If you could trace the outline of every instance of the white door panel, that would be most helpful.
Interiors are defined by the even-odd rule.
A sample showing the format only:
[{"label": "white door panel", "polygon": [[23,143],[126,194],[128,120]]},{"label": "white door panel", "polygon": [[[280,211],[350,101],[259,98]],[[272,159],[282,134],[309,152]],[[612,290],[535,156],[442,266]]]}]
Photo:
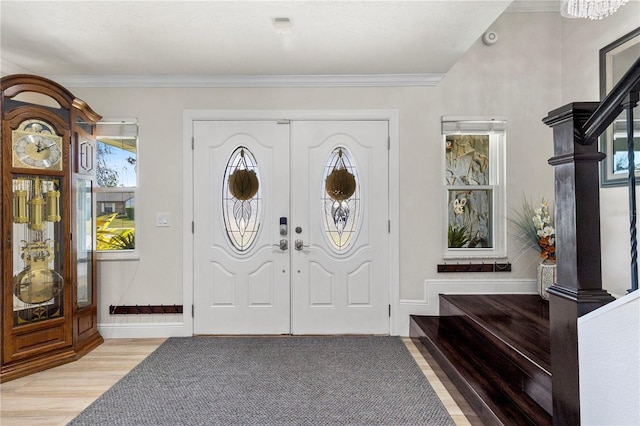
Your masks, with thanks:
[{"label": "white door panel", "polygon": [[[279,217],[288,215],[289,204],[288,193],[289,135],[288,126],[279,125],[275,122],[243,122],[195,121],[194,126],[194,281],[194,334],[281,334],[290,332],[290,288],[289,253],[274,245],[279,241]],[[257,216],[258,235],[248,249],[241,251],[234,246],[227,232],[223,215],[223,196],[228,184],[224,178],[229,159],[238,147],[246,147],[256,161],[260,189],[259,198],[249,205],[250,213]],[[235,213],[236,209],[232,207],[230,212]],[[231,215],[230,221],[237,220]]]},{"label": "white door panel", "polygon": [[[292,329],[294,334],[352,333],[389,334],[388,303],[389,299],[388,258],[389,243],[388,224],[388,123],[384,121],[337,121],[329,122],[292,122],[293,157],[292,162],[292,195],[296,201],[292,205],[292,229],[301,228],[301,234],[292,233],[292,239],[303,240],[302,250],[292,249]],[[328,209],[322,200],[326,195],[325,173],[331,153],[342,148],[350,155],[349,170],[356,175],[358,189],[351,198],[357,198],[357,202],[351,205],[345,231],[353,225],[351,239],[344,248],[337,248],[328,236],[325,215]]]}]

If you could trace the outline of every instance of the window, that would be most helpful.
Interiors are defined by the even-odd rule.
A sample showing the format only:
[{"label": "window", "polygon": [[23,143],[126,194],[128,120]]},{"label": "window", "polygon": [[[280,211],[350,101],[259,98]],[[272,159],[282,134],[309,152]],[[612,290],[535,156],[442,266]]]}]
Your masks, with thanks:
[{"label": "window", "polygon": [[444,117],[442,121],[445,193],[446,207],[444,234],[444,258],[496,258],[505,256],[505,238],[506,234],[504,180],[505,120],[498,118],[471,119],[467,118]]},{"label": "window", "polygon": [[323,169],[322,187],[320,197],[323,220],[324,233],[331,247],[338,253],[345,252],[356,238],[362,221],[361,216],[361,202],[360,197],[361,191],[359,174],[354,160],[348,148],[340,146],[334,149],[330,154]]},{"label": "window", "polygon": [[97,124],[97,143],[96,152],[97,174],[97,190],[96,199],[98,215],[96,223],[97,251],[112,251],[131,250],[135,249],[135,199],[137,184],[137,140],[138,130],[137,119],[104,119]]},{"label": "window", "polygon": [[262,216],[262,192],[260,186],[260,175],[256,159],[247,147],[239,146],[231,155],[225,168],[222,192],[223,196],[222,203],[222,213],[228,238],[233,247],[241,252],[248,251],[256,240],[260,227]]},{"label": "window", "polygon": [[115,211],[115,203],[104,202],[100,202],[100,213],[103,214],[107,214],[114,213]]}]

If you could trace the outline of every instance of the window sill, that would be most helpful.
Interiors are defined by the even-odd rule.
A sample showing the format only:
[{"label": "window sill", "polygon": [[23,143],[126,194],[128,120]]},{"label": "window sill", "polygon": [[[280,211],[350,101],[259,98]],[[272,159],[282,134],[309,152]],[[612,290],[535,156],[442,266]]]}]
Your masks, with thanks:
[{"label": "window sill", "polygon": [[96,251],[97,257],[97,261],[136,261],[140,260],[140,256],[138,252],[134,250],[121,251],[123,252],[111,251],[107,252],[101,251]]},{"label": "window sill", "polygon": [[476,260],[480,261],[485,260],[491,260],[497,262],[507,262],[509,261],[507,256],[496,254],[495,255],[491,254],[484,255],[462,254],[458,255],[454,254],[444,254],[442,257],[443,260],[448,261],[465,260],[463,261]]}]

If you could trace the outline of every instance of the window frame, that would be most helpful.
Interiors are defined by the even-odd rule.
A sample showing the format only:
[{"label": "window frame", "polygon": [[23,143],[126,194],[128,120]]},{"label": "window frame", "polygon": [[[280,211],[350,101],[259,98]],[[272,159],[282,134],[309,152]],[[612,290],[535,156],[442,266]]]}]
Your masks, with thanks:
[{"label": "window frame", "polygon": [[[97,138],[96,143],[104,143],[101,139],[115,139],[122,138],[135,139],[136,149],[135,182],[135,187],[121,187],[124,188],[133,189],[133,200],[137,199],[139,192],[139,155],[140,149],[139,127],[137,118],[104,118],[97,123]],[[134,228],[136,243],[134,249],[109,250],[96,250],[97,261],[139,260],[139,248],[140,234],[139,229],[138,212],[134,210]],[[96,204],[97,204],[98,193],[102,187],[98,186],[96,178]],[[96,216],[100,215],[96,206]]]},{"label": "window frame", "polygon": [[[442,235],[443,259],[491,259],[495,261],[506,259],[506,238],[507,234],[506,207],[506,117],[468,117],[442,117],[441,140],[442,178],[444,199]],[[493,247],[467,248],[450,248],[448,241],[449,211],[449,193],[455,190],[490,190],[492,194],[490,212],[492,225],[491,230]],[[489,135],[489,185],[447,185],[446,174],[447,168],[446,161],[446,140],[448,135]]]}]

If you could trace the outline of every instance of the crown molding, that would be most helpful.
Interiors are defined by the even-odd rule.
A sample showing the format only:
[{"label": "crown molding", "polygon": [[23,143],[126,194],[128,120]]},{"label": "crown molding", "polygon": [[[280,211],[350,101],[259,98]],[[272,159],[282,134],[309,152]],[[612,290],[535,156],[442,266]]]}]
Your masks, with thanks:
[{"label": "crown molding", "polygon": [[3,77],[7,75],[16,74],[33,74],[26,69],[20,66],[9,60],[3,58],[0,62],[0,75]]},{"label": "crown molding", "polygon": [[295,87],[392,87],[415,86],[435,86],[444,78],[444,74],[354,74],[352,75],[259,75],[213,76],[169,75],[98,75],[94,76],[72,75],[52,75],[46,77],[66,87],[107,87],[166,88],[267,88],[274,87],[278,88]]}]

